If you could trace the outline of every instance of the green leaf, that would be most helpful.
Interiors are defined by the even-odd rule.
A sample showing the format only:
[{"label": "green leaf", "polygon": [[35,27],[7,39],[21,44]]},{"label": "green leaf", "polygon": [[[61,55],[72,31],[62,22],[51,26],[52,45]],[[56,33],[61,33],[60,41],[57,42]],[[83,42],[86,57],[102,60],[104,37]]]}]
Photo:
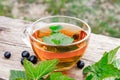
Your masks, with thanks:
[{"label": "green leaf", "polygon": [[61,44],[71,44],[72,43],[74,39],[68,36],[63,36],[65,37],[61,39]]},{"label": "green leaf", "polygon": [[101,65],[111,64],[115,59],[116,54],[118,50],[120,47],[119,45],[118,47],[108,52],[105,52],[103,56],[99,62],[100,66]]},{"label": "green leaf", "polygon": [[[55,70],[56,69],[56,65],[57,65],[59,61],[56,59],[53,60],[43,61],[36,66],[36,72],[39,76],[38,77],[40,78],[49,73]],[[39,70],[39,71],[38,72],[38,70]]]},{"label": "green leaf", "polygon": [[93,74],[88,74],[85,78],[85,80],[102,80],[99,78],[97,78],[97,76]]},{"label": "green leaf", "polygon": [[36,79],[37,76],[36,75],[34,71],[35,71],[34,66],[33,64],[26,59],[24,61],[24,66],[26,73],[26,74],[29,80],[30,79],[31,80],[32,79]]},{"label": "green leaf", "polygon": [[52,73],[50,76],[50,80],[75,80],[71,78],[64,75],[63,76],[61,72],[54,72],[56,73]]},{"label": "green leaf", "polygon": [[[113,62],[115,59],[116,54],[118,50],[120,47],[120,46],[108,52],[105,52],[103,56],[100,60],[101,61],[99,61],[92,65],[85,68],[83,71],[84,74],[87,74],[86,78],[84,79],[89,80],[102,80],[102,79],[111,77],[120,78],[120,70],[118,69],[119,68],[113,67],[117,65],[112,66],[114,65],[112,64],[116,64],[116,61],[113,63]],[[118,62],[120,61],[117,62],[119,64]]]},{"label": "green leaf", "polygon": [[56,33],[60,31],[63,27],[60,25],[53,25],[49,27],[51,28],[49,29],[51,29],[53,33]]},{"label": "green leaf", "polygon": [[108,64],[111,64],[115,59],[116,54],[118,50],[120,47],[119,45],[118,47],[113,50],[112,49],[109,53],[108,51]]},{"label": "green leaf", "polygon": [[91,72],[92,72],[91,66],[88,66],[84,68],[83,73],[85,74]]},{"label": "green leaf", "polygon": [[100,61],[97,62],[97,64],[101,65],[99,66],[103,65],[107,65],[108,63],[108,52],[105,52],[103,56],[100,60]]},{"label": "green leaf", "polygon": [[49,36],[45,36],[42,38],[43,42],[47,43],[47,44],[60,45],[64,44],[68,44],[72,43],[74,39],[66,35],[59,32],[63,27],[60,25],[53,25],[49,27],[52,31],[52,34]]},{"label": "green leaf", "polygon": [[61,33],[55,33],[49,36],[45,36],[42,38],[43,42],[47,43],[48,44],[53,44],[57,45],[68,44],[72,43],[74,39],[68,36]]},{"label": "green leaf", "polygon": [[93,75],[92,74],[88,74],[85,79],[86,80],[92,80],[93,79]]},{"label": "green leaf", "polygon": [[54,39],[52,39],[52,42],[56,44],[60,44],[60,40]]},{"label": "green leaf", "polygon": [[54,60],[42,61],[36,65],[36,66],[32,64],[32,63],[25,59],[24,64],[25,72],[26,70],[26,75],[27,75],[29,80],[32,80],[30,79],[34,80],[35,79],[36,80],[37,78],[37,80],[41,78],[45,75],[51,72],[56,69],[56,65],[58,64],[58,60],[56,59]]},{"label": "green leaf", "polygon": [[113,65],[120,70],[120,58],[118,59],[117,59],[113,61]]},{"label": "green leaf", "polygon": [[109,77],[113,77],[120,78],[120,70],[119,70],[116,68],[111,64],[107,65],[102,68],[101,67],[101,71],[100,75],[102,72],[102,75],[100,76],[102,80],[103,79]]},{"label": "green leaf", "polygon": [[[89,76],[88,77],[87,75],[86,80],[101,80],[105,78],[111,77],[120,78],[120,70],[119,70],[112,65],[113,64],[109,64],[107,65],[103,65],[102,69],[101,67],[98,67],[98,65],[94,65],[90,66],[94,69],[90,70],[92,72],[88,73],[91,75]],[[92,75],[94,76],[91,76]],[[90,78],[92,79],[89,79]]]},{"label": "green leaf", "polygon": [[10,72],[10,76],[9,80],[26,80],[26,78],[27,80],[26,75],[24,71],[20,71],[12,70]]},{"label": "green leaf", "polygon": [[55,44],[52,40],[50,36],[45,36],[42,38],[43,42],[44,42],[48,44]]}]

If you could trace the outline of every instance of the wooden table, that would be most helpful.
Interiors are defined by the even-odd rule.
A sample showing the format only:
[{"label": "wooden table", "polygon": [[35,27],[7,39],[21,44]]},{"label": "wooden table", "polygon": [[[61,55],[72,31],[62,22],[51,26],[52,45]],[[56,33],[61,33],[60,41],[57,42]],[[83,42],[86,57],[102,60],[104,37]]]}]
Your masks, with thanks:
[{"label": "wooden table", "polygon": [[[6,17],[2,17],[1,15],[0,20],[0,78],[5,78],[3,79],[8,80],[9,78],[10,70],[14,70],[15,69],[19,70],[23,70],[23,67],[20,62],[21,58],[21,53],[23,50],[27,50],[30,51],[31,54],[33,54],[32,50],[24,44],[24,43],[21,38],[23,30],[24,30],[25,26],[31,25],[29,24],[31,23],[26,21],[15,19],[8,18]],[[120,39],[116,38],[109,37],[101,35],[91,34],[90,42],[85,54],[82,58],[83,61],[85,61],[86,66],[92,64],[100,59],[105,51],[108,51],[120,45]],[[75,78],[75,80],[83,80],[82,70],[79,69],[75,67],[74,68],[68,71],[69,75]],[[4,52],[6,51],[10,51],[12,54],[11,58],[9,59],[5,59],[4,56]],[[120,58],[120,51],[119,49],[118,55]]]}]

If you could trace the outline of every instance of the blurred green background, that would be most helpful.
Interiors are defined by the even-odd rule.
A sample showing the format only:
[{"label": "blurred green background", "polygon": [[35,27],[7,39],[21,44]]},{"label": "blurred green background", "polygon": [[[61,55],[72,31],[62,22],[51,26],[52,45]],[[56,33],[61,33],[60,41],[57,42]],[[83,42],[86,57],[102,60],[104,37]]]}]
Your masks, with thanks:
[{"label": "blurred green background", "polygon": [[52,15],[63,15],[72,16],[83,19],[84,20],[92,27],[92,32],[97,34],[101,34],[114,37],[120,38],[120,0],[0,0],[0,16],[6,16],[8,17],[22,19],[30,21],[34,21],[40,18],[40,17]]}]

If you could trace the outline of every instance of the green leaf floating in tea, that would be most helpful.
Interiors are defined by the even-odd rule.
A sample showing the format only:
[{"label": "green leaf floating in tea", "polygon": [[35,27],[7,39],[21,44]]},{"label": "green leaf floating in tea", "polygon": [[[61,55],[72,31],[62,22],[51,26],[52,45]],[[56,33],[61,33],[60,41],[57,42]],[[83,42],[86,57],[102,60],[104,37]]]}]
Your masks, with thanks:
[{"label": "green leaf floating in tea", "polygon": [[60,25],[54,25],[49,27],[52,31],[52,33],[56,33],[60,31],[63,27]]},{"label": "green leaf floating in tea", "polygon": [[58,45],[71,44],[74,40],[74,39],[64,34],[59,32],[62,28],[63,27],[59,25],[57,26],[50,26],[51,31],[52,29],[52,34],[49,36],[45,36],[42,38],[43,42],[47,43],[48,44]]}]

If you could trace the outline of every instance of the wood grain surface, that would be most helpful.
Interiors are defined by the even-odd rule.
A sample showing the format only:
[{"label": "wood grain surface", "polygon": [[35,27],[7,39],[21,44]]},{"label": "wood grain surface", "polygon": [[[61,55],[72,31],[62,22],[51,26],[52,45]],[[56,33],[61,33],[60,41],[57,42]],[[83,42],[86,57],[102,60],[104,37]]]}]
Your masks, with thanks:
[{"label": "wood grain surface", "polygon": [[[25,28],[25,27],[30,25],[31,23],[32,22],[22,21],[24,20],[13,19],[1,16],[0,17],[0,78],[2,78],[6,80],[10,80],[9,79],[10,70],[14,70],[12,69],[19,70],[24,70],[23,67],[20,62],[21,58],[21,53],[23,50],[27,50],[30,51],[31,54],[34,54],[30,48],[25,45],[21,38],[22,36],[23,31]],[[83,61],[85,61],[85,66],[92,64],[100,59],[105,51],[108,51],[120,45],[120,39],[96,34],[91,34],[89,45],[83,57],[82,58]],[[70,76],[74,78],[76,79],[74,80],[83,80],[83,77],[82,70],[79,69],[75,67],[70,70],[65,72]],[[6,51],[10,51],[12,54],[11,58],[9,59],[5,59],[4,56],[4,52]],[[119,49],[117,56],[118,57],[120,57],[120,51]]]}]

